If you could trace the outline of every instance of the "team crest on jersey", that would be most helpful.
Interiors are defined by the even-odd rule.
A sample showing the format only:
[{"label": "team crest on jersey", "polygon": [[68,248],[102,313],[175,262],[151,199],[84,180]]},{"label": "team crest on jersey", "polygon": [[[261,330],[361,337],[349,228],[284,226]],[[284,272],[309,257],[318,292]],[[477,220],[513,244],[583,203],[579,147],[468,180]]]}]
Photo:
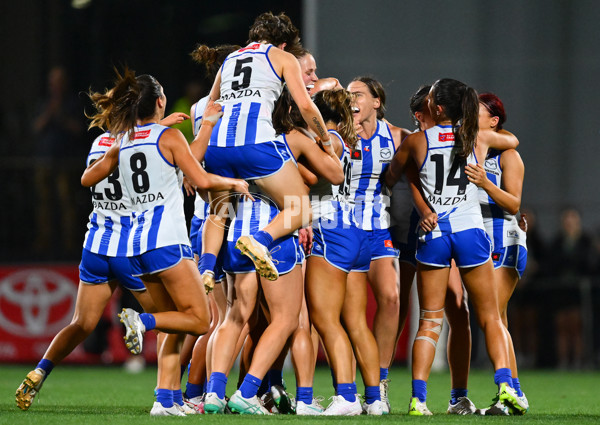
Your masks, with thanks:
[{"label": "team crest on jersey", "polygon": [[491,170],[489,171],[496,170],[497,170],[497,163],[495,160],[491,159],[487,159],[485,162],[485,166],[486,170]]},{"label": "team crest on jersey", "polygon": [[144,139],[150,136],[151,130],[143,130],[145,131],[140,131],[136,132],[134,136],[134,140],[140,139]]},{"label": "team crest on jersey", "polygon": [[390,148],[384,148],[380,150],[380,152],[381,158],[386,159],[390,159],[392,156],[392,152]]},{"label": "team crest on jersey", "polygon": [[360,150],[354,150],[354,148],[351,152],[351,159],[354,160],[362,160],[362,151]]},{"label": "team crest on jersey", "polygon": [[108,147],[112,146],[115,140],[115,138],[107,137],[102,137],[99,142],[98,145],[100,146],[104,146]]},{"label": "team crest on jersey", "polygon": [[438,140],[441,142],[452,142],[456,139],[455,138],[453,133],[440,133],[438,137]]}]

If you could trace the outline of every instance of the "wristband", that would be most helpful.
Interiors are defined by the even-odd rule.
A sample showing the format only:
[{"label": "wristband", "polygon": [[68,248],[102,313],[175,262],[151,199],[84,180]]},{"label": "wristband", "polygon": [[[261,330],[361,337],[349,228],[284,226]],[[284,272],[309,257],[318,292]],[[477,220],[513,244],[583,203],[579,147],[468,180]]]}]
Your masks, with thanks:
[{"label": "wristband", "polygon": [[210,120],[206,119],[204,119],[201,124],[202,126],[207,125],[211,127],[214,127],[216,123]]},{"label": "wristband", "polygon": [[324,146],[330,146],[332,143],[330,138],[329,140],[325,142],[326,141],[321,141],[321,144]]}]

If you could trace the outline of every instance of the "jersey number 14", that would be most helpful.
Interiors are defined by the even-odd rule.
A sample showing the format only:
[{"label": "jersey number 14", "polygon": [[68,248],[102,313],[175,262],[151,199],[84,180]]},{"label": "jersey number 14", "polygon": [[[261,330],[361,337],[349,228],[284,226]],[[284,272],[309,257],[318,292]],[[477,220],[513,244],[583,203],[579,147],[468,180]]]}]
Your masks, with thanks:
[{"label": "jersey number 14", "polygon": [[[466,160],[457,156],[455,156],[445,182],[445,186],[458,186],[457,195],[464,195],[469,182],[465,172]],[[435,163],[436,172],[435,189],[434,191],[435,195],[441,195],[444,187],[444,182],[443,180],[445,175],[444,164],[444,155],[440,154],[431,155],[431,161]]]}]

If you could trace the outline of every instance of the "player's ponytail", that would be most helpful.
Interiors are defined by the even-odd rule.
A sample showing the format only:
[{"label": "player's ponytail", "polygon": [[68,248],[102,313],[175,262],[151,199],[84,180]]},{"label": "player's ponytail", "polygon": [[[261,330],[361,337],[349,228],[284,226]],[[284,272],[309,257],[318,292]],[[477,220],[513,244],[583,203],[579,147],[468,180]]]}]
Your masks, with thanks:
[{"label": "player's ponytail", "polygon": [[220,67],[230,53],[240,49],[241,47],[237,45],[220,45],[215,48],[204,45],[197,45],[195,49],[190,54],[190,55],[194,61],[200,64],[204,64],[206,68],[207,77],[213,81]]},{"label": "player's ponytail", "polygon": [[97,113],[88,117],[91,121],[89,128],[98,127],[107,130],[116,135],[123,133],[132,133],[138,119],[145,119],[150,117],[156,112],[156,101],[162,94],[161,87],[155,78],[149,75],[143,75],[136,77],[134,71],[125,68],[122,75],[115,69],[117,77],[113,88],[107,90],[103,93],[90,91],[88,94],[96,109]]},{"label": "player's ponytail", "polygon": [[462,124],[458,127],[453,127],[453,130],[460,141],[462,145],[462,150],[459,155],[464,158],[468,157],[473,151],[476,142],[479,126],[479,104],[477,92],[472,87],[465,86],[461,103],[462,109]]},{"label": "player's ponytail", "polygon": [[455,144],[458,155],[464,158],[468,157],[472,153],[475,146],[478,130],[478,119],[479,103],[476,91],[463,83],[453,79],[445,78],[435,82],[432,88],[431,93],[434,104],[442,107],[445,117],[451,121],[455,138]]},{"label": "player's ponytail", "polygon": [[324,90],[317,93],[313,96],[313,101],[321,113],[325,123],[332,122],[337,125],[337,130],[347,145],[352,148],[356,145],[358,138],[354,126],[354,122],[351,107],[353,99],[353,95],[345,89],[339,90]]}]

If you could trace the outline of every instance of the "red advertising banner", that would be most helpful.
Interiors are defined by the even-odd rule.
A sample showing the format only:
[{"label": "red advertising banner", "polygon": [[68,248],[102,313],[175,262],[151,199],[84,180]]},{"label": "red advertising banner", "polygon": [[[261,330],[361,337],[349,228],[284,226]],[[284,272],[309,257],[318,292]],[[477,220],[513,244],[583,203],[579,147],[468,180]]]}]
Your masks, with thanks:
[{"label": "red advertising banner", "polygon": [[[26,266],[0,267],[0,362],[30,363],[39,361],[42,357],[53,338],[59,331],[71,322],[75,307],[79,282],[79,273],[77,265],[28,265]],[[104,316],[111,325],[107,336],[107,346],[102,354],[94,354],[86,352],[81,344],[63,361],[74,363],[123,362],[130,356],[122,341],[122,330],[117,318],[118,308],[117,304],[118,290],[104,311]],[[143,345],[147,361],[156,361],[156,345],[154,333],[148,333]]]}]

